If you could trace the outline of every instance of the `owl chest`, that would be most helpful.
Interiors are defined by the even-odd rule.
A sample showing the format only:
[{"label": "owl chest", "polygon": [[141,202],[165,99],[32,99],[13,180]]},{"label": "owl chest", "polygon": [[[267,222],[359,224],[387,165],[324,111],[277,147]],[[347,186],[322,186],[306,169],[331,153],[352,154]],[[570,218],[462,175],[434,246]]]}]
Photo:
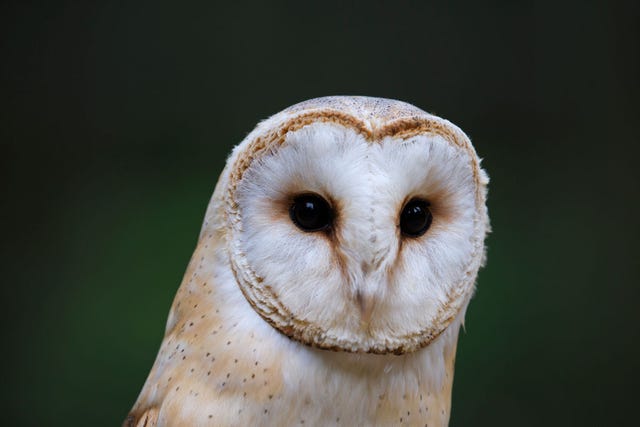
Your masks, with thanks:
[{"label": "owl chest", "polygon": [[[175,420],[181,420],[180,425],[205,425],[228,426],[257,425],[333,425],[337,426],[374,425],[395,425],[440,426],[447,425],[449,416],[450,387],[446,386],[440,390],[432,390],[416,381],[417,374],[409,372],[385,372],[351,365],[340,366],[338,354],[329,354],[331,360],[323,362],[321,357],[309,356],[307,348],[299,354],[281,354],[275,350],[266,351],[258,345],[234,356],[209,354],[209,363],[202,364],[200,370],[184,367],[181,377],[182,388],[170,390],[161,411],[161,419],[167,419],[166,425],[175,425]],[[278,350],[287,350],[285,345]]]},{"label": "owl chest", "polygon": [[[442,426],[448,424],[453,368],[453,352],[449,356],[439,347],[401,356],[387,355],[355,354],[314,349],[287,338],[246,307],[246,300],[235,290],[211,299],[200,293],[208,287],[202,282],[198,287],[186,288],[187,295],[175,313],[178,320],[165,339],[152,376],[156,389],[145,388],[147,402],[161,399],[157,425],[209,425],[213,426],[280,425],[393,425]],[[431,373],[448,371],[446,380],[435,381]],[[179,310],[185,305],[191,309],[186,316]],[[228,303],[224,307],[215,302],[223,299]]]}]

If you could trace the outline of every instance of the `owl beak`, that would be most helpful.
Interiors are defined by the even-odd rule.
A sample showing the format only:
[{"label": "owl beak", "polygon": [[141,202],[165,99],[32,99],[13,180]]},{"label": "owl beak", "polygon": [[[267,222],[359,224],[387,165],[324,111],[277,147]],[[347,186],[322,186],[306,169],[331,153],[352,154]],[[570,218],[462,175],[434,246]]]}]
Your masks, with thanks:
[{"label": "owl beak", "polygon": [[362,291],[358,290],[356,293],[355,297],[360,313],[360,324],[363,329],[368,329],[370,322],[375,306],[375,298],[371,295],[365,295]]}]

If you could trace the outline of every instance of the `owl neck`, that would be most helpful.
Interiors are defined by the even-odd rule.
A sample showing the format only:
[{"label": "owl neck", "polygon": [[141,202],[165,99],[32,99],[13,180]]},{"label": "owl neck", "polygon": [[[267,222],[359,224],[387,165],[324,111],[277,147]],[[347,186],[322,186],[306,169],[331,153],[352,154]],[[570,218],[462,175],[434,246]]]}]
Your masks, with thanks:
[{"label": "owl neck", "polygon": [[[435,341],[424,348],[412,353],[401,355],[385,355],[357,354],[309,349],[297,359],[304,361],[305,380],[314,387],[304,387],[296,393],[309,393],[308,398],[316,402],[326,397],[328,390],[333,396],[331,400],[361,409],[361,416],[375,424],[386,425],[405,423],[413,425],[446,426],[450,417],[454,366],[458,333],[464,313],[464,310]],[[292,375],[298,376],[301,371],[286,369],[285,374],[292,372],[291,381],[300,381]],[[318,390],[315,397],[309,390]]]},{"label": "owl neck", "polygon": [[[441,335],[424,348],[402,355],[337,352],[309,347],[287,337],[267,323],[249,304],[237,285],[223,250],[201,243],[188,270],[169,317],[166,345],[174,346],[176,340],[184,334],[197,333],[204,338],[200,345],[215,354],[216,360],[212,362],[210,358],[198,359],[199,372],[212,372],[202,377],[203,390],[215,390],[236,397],[233,414],[246,409],[244,405],[250,402],[260,408],[259,415],[263,417],[264,409],[302,419],[309,425],[324,425],[336,420],[338,425],[393,425],[397,424],[447,426],[450,414],[454,366],[458,333],[466,310],[466,304]],[[198,266],[205,250],[217,258],[211,271]],[[177,380],[176,372],[165,368],[162,384]],[[190,311],[195,305],[205,316]],[[170,361],[181,367],[181,357]],[[190,375],[193,361],[185,372]],[[294,424],[292,419],[282,424]],[[189,326],[193,318],[196,324]],[[149,390],[150,396],[157,392]]]}]

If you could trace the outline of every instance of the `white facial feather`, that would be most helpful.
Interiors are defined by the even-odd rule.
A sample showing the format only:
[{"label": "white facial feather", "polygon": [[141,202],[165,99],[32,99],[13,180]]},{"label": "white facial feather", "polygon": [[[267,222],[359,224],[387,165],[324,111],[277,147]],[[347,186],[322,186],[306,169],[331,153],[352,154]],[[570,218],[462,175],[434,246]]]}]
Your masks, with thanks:
[{"label": "white facial feather", "polygon": [[[437,136],[423,135],[406,140],[387,138],[380,143],[371,143],[352,130],[332,123],[316,123],[288,135],[281,147],[254,161],[246,171],[237,188],[237,201],[241,207],[242,227],[239,247],[262,282],[269,285],[280,301],[295,317],[318,326],[328,336],[340,342],[355,343],[360,348],[395,345],[406,336],[428,328],[442,306],[447,304],[451,288],[465,280],[473,259],[473,248],[469,243],[474,233],[475,185],[467,153]],[[288,211],[292,194],[315,192],[336,204],[338,244],[333,243],[321,234],[301,231],[290,219]],[[426,235],[419,238],[401,236],[398,226],[400,212],[405,202],[415,197],[433,200],[434,221]],[[362,301],[373,306],[369,319],[363,324],[359,306]],[[338,258],[344,262],[342,275]],[[336,248],[343,255],[335,255]]]}]

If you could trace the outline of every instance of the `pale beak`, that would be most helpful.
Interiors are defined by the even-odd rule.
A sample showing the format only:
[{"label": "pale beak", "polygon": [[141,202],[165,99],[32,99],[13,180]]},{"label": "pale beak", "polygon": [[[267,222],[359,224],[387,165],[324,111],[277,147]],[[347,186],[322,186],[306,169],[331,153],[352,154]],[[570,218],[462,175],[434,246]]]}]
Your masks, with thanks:
[{"label": "pale beak", "polygon": [[356,300],[360,313],[360,324],[363,329],[368,330],[371,319],[376,303],[376,298],[371,294],[366,295],[362,291],[358,290],[355,296]]}]

